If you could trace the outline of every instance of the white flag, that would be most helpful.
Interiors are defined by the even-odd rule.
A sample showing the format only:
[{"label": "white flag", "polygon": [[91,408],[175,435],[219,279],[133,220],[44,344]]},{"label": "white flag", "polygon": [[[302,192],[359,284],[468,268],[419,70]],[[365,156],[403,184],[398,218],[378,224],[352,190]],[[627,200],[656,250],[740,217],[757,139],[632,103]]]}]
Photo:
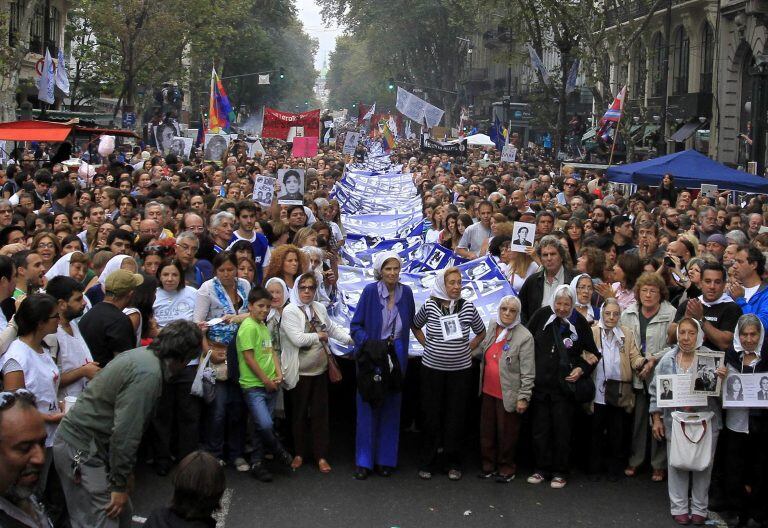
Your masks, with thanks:
[{"label": "white flag", "polygon": [[54,91],[55,93],[55,74],[53,61],[48,49],[46,49],[42,74],[39,87],[38,98],[41,101],[51,104],[55,103]]},{"label": "white flag", "polygon": [[398,137],[398,131],[396,122],[392,116],[390,116],[388,122],[388,126],[390,130],[395,137]]},{"label": "white flag", "polygon": [[67,67],[63,51],[64,50],[60,48],[58,52],[58,61],[55,78],[55,85],[66,95],[70,95],[70,84],[68,78],[68,74]]},{"label": "white flag", "polygon": [[541,73],[544,84],[549,84],[549,74],[546,68],[541,59],[536,51],[531,45],[530,42],[526,44],[528,50],[532,66]]},{"label": "white flag", "polygon": [[258,84],[261,85],[269,85],[270,83],[270,76],[269,74],[265,74],[263,75],[259,74],[258,77]]},{"label": "white flag", "polygon": [[375,108],[376,104],[374,101],[374,104],[369,108],[368,112],[364,115],[363,120],[364,121],[371,119],[372,119],[374,112],[375,114]]}]

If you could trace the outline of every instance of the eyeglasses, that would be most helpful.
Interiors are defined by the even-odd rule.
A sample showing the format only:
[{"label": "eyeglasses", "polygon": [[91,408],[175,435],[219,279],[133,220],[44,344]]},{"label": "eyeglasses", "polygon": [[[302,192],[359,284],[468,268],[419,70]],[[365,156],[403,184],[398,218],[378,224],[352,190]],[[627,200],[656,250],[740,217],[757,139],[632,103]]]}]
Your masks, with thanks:
[{"label": "eyeglasses", "polygon": [[316,286],[299,286],[299,290],[302,291],[314,291],[316,290]]},{"label": "eyeglasses", "polygon": [[42,249],[54,249],[55,247],[56,246],[52,243],[39,243],[37,246],[37,248]]},{"label": "eyeglasses", "polygon": [[32,392],[26,389],[18,389],[15,391],[8,391],[0,392],[0,410],[5,410],[12,406],[17,400],[24,400],[32,404],[36,404],[36,397]]},{"label": "eyeglasses", "polygon": [[567,187],[574,187],[577,185],[574,183],[565,182],[567,183],[563,184]]},{"label": "eyeglasses", "polygon": [[60,315],[57,311],[57,313],[49,317],[48,316],[48,320],[51,320],[56,319],[56,320],[60,319]]}]

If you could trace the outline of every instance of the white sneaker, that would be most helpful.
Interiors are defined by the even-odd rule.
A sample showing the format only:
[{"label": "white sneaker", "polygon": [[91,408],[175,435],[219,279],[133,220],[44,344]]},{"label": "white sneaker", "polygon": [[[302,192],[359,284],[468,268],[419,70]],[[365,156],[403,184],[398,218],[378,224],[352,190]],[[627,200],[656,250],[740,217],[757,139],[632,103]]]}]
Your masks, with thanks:
[{"label": "white sneaker", "polygon": [[527,478],[527,483],[537,485],[542,483],[545,479],[542,474],[537,473],[533,474]]},{"label": "white sneaker", "polygon": [[566,485],[566,481],[564,478],[560,477],[554,477],[550,483],[550,487],[554,489],[561,489],[565,487]]},{"label": "white sneaker", "polygon": [[235,459],[234,464],[235,467],[238,472],[248,472],[251,468],[250,464],[243,458],[239,457]]}]

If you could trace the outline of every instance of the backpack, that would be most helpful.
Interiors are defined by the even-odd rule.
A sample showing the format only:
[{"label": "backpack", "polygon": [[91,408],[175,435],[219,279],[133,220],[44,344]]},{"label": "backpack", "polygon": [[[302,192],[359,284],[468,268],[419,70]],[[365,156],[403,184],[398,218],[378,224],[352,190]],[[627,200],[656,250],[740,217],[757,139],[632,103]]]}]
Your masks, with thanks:
[{"label": "backpack", "polygon": [[356,356],[357,372],[357,388],[363,400],[375,408],[379,407],[384,401],[388,393],[402,392],[403,376],[399,361],[394,349],[394,344],[388,340],[368,340],[363,345]]}]

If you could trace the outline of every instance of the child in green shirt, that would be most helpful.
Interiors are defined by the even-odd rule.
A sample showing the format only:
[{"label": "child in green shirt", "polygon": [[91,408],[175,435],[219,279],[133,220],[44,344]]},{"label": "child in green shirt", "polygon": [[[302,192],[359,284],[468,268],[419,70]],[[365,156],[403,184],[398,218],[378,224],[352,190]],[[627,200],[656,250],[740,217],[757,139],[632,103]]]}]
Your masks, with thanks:
[{"label": "child in green shirt", "polygon": [[254,439],[251,473],[253,477],[263,482],[270,482],[273,476],[264,465],[264,447],[275,454],[275,459],[289,467],[293,458],[285,449],[275,435],[272,417],[282,378],[282,373],[278,356],[272,345],[270,333],[265,323],[271,305],[271,294],[262,287],[256,287],[250,290],[248,298],[249,317],[241,324],[237,334],[236,341],[240,374],[239,382],[244,394],[245,401],[256,425],[258,433]]}]

